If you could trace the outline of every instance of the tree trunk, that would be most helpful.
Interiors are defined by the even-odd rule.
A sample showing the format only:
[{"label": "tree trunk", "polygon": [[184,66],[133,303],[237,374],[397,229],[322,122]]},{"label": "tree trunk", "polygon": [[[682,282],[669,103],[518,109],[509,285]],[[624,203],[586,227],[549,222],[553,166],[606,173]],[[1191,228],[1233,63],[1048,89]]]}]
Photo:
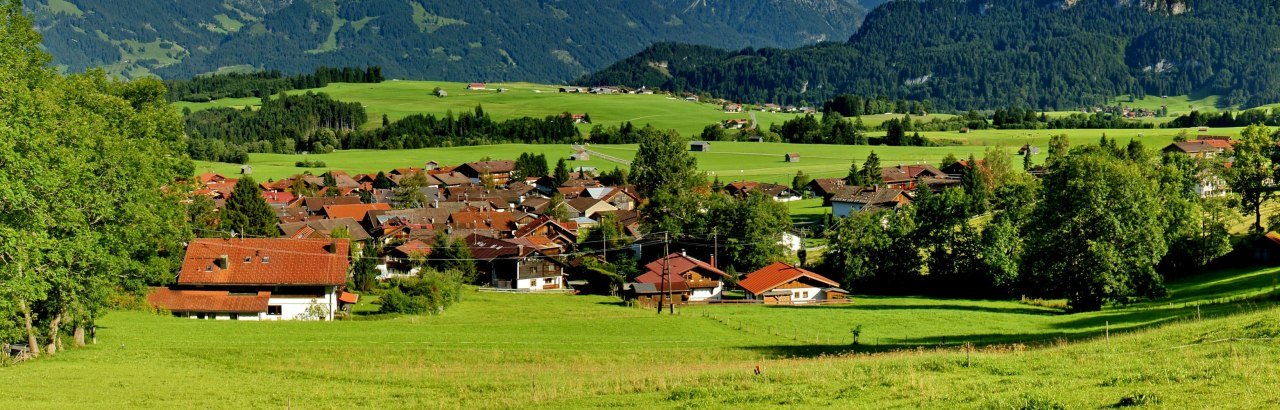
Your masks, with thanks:
[{"label": "tree trunk", "polygon": [[1261,204],[1255,207],[1255,230],[1259,233],[1263,233],[1263,229],[1261,223]]},{"label": "tree trunk", "polygon": [[74,346],[78,347],[82,347],[86,346],[85,329],[83,325],[78,325],[74,327]]},{"label": "tree trunk", "polygon": [[53,317],[49,326],[49,338],[46,352],[51,356],[55,355],[60,345],[59,327],[62,319],[63,314],[58,314]]},{"label": "tree trunk", "polygon": [[33,321],[34,323],[33,315],[25,301],[18,301],[19,307],[23,314],[25,329],[28,340],[28,350],[30,353],[32,358],[39,357],[39,347],[36,336]]}]

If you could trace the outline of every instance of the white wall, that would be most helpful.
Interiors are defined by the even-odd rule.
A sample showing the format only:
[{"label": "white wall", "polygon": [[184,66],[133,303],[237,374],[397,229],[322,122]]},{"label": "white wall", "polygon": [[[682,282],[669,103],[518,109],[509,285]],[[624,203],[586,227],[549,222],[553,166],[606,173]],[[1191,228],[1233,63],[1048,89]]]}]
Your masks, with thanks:
[{"label": "white wall", "polygon": [[532,278],[524,279],[520,279],[516,281],[516,289],[521,290],[543,290],[543,285],[556,284],[563,288],[562,277],[560,276],[549,276],[547,277]]},{"label": "white wall", "polygon": [[[807,287],[805,288],[799,288],[785,289],[786,291],[790,291],[792,295],[792,303],[797,304],[807,303],[818,300],[826,300],[825,293],[821,289],[814,287]],[[807,297],[801,297],[806,291],[807,293]]]},{"label": "white wall", "polygon": [[325,295],[321,297],[313,297],[309,296],[299,297],[280,297],[273,294],[268,302],[268,306],[281,306],[281,315],[269,315],[264,313],[262,316],[263,320],[296,320],[301,315],[305,314],[308,308],[314,304],[320,304],[326,306],[328,311],[325,320],[333,320],[334,313],[337,309],[337,296],[335,287],[330,286],[325,288]]},{"label": "white wall", "polygon": [[720,300],[722,296],[723,285],[712,288],[705,288],[693,289],[690,296],[689,301],[694,302],[712,300]]}]

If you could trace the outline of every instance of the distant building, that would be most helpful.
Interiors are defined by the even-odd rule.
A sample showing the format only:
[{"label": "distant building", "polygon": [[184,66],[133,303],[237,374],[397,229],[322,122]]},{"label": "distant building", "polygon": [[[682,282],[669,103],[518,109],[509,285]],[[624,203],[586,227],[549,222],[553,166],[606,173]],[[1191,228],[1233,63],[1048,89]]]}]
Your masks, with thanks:
[{"label": "distant building", "polygon": [[796,163],[800,162],[800,154],[796,153],[788,153],[784,155],[784,161],[790,163]]},{"label": "distant building", "polygon": [[486,84],[484,83],[471,83],[467,85],[466,89],[469,90],[486,90]]},{"label": "distant building", "polygon": [[690,144],[690,151],[699,152],[706,152],[710,151],[710,143],[705,141],[692,141]]}]

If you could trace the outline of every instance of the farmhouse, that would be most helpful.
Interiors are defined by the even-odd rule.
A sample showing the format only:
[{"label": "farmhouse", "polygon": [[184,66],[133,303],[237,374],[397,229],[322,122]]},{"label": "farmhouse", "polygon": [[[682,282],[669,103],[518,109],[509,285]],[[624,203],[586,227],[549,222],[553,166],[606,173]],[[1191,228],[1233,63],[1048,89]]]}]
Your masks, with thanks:
[{"label": "farmhouse", "polygon": [[690,144],[690,151],[699,152],[706,152],[710,151],[710,143],[706,141],[691,141]]},{"label": "farmhouse", "polygon": [[881,168],[881,174],[887,187],[908,190],[913,189],[917,181],[924,178],[944,178],[948,175],[932,165],[925,164],[921,165],[901,165]]},{"label": "farmhouse", "polygon": [[746,119],[726,119],[721,123],[722,128],[729,129],[740,129],[747,128],[750,124],[750,120]]},{"label": "farmhouse", "polygon": [[848,292],[840,288],[838,283],[813,272],[781,262],[776,262],[747,275],[738,285],[746,291],[749,299],[762,300],[764,304],[804,304],[822,301],[846,299]]},{"label": "farmhouse", "polygon": [[800,162],[800,154],[796,153],[788,153],[784,155],[784,162],[792,163],[796,163]]},{"label": "farmhouse", "polygon": [[688,256],[682,253],[674,253],[645,265],[647,272],[636,279],[637,283],[661,284],[663,280],[664,264],[669,271],[673,290],[677,288],[675,283],[682,282],[688,290],[684,300],[690,302],[702,302],[721,299],[724,286],[722,280],[729,277],[726,273],[705,262]]},{"label": "farmhouse", "polygon": [[910,202],[904,190],[892,188],[883,188],[876,186],[871,188],[857,187],[848,187],[833,196],[831,203],[833,216],[843,218],[859,212],[873,212],[881,210],[895,210]]},{"label": "farmhouse", "polygon": [[1216,155],[1231,151],[1235,142],[1227,138],[1206,138],[1202,139],[1179,142],[1175,142],[1164,148],[1162,152],[1171,153],[1182,153],[1197,158],[1211,158]]},{"label": "farmhouse", "polygon": [[508,160],[492,160],[488,161],[482,161],[465,163],[454,170],[471,179],[473,183],[481,183],[483,178],[490,179],[494,184],[501,185],[507,183],[514,168],[514,161]]},{"label": "farmhouse", "polygon": [[521,238],[503,240],[477,235],[470,235],[465,240],[478,264],[482,277],[487,276],[489,286],[501,289],[530,290],[555,290],[564,288],[564,264],[552,256],[562,253],[564,247],[543,236],[532,236]]},{"label": "farmhouse", "polygon": [[344,239],[322,239],[198,238],[188,247],[176,284],[154,290],[147,298],[152,305],[172,312],[175,316],[202,319],[238,320],[277,320],[308,319],[331,320],[341,307],[347,275],[349,243]]},{"label": "farmhouse", "polygon": [[762,183],[751,181],[741,181],[739,182],[733,182],[725,186],[725,190],[729,195],[741,198],[745,198],[752,192],[757,192],[779,202],[788,202],[801,199],[800,194],[796,192],[789,187],[783,185],[768,183]]},{"label": "farmhouse", "polygon": [[734,104],[728,104],[724,106],[724,111],[727,113],[738,113],[743,111],[743,104],[732,103]]}]

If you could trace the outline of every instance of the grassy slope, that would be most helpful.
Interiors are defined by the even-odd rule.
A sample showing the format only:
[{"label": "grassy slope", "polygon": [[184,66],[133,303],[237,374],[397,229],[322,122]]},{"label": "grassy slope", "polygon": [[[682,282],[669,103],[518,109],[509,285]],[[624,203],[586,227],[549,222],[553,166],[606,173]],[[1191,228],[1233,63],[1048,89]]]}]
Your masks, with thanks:
[{"label": "grassy slope", "polygon": [[[261,323],[197,321],[118,311],[102,319],[98,345],[0,371],[0,380],[11,392],[0,397],[0,407],[39,406],[168,407],[344,407],[348,405],[408,407],[509,406],[578,407],[764,406],[768,405],[862,407],[1022,407],[1030,401],[1053,401],[1072,407],[1102,407],[1134,393],[1158,396],[1165,405],[1266,407],[1278,405],[1276,357],[1280,344],[1261,340],[1183,346],[1228,337],[1275,337],[1280,311],[1266,305],[1205,305],[1199,311],[1184,302],[1269,292],[1278,270],[1221,272],[1171,284],[1174,300],[1088,314],[1068,315],[1012,302],[859,297],[857,304],[837,307],[700,306],[681,309],[681,316],[656,316],[650,311],[624,307],[602,296],[474,294],[442,316],[330,323]],[[1081,344],[1056,343],[1034,348],[992,346],[967,356],[955,347],[964,342],[1035,340],[1046,338],[1095,339]],[[848,329],[862,323],[864,347],[850,351]],[[1108,321],[1113,335],[1109,343],[1099,336]],[[757,364],[764,369],[767,379],[751,374]],[[1158,322],[1170,325],[1151,331],[1144,327]],[[933,350],[945,336],[950,347]]]}]

